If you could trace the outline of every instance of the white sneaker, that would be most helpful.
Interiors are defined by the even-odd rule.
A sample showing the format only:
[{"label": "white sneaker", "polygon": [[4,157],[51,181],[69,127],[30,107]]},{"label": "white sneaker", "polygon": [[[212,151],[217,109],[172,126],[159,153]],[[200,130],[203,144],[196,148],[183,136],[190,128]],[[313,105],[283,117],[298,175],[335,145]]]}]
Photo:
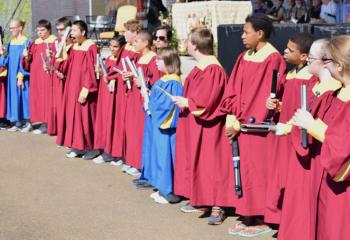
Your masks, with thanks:
[{"label": "white sneaker", "polygon": [[157,191],[153,193],[150,195],[150,199],[151,198],[155,200],[159,195],[159,191]]},{"label": "white sneaker", "polygon": [[122,170],[123,172],[127,172],[131,167],[131,166],[124,164],[123,165]]},{"label": "white sneaker", "polygon": [[141,173],[138,169],[134,168],[131,168],[127,170],[126,173],[133,176],[140,176],[141,174]]},{"label": "white sneaker", "polygon": [[32,126],[28,121],[21,130],[22,133],[27,133],[31,131],[32,130]]},{"label": "white sneaker", "polygon": [[42,134],[46,134],[47,132],[47,125],[45,124],[43,124],[40,126],[41,127],[33,131],[34,134],[38,135]]},{"label": "white sneaker", "polygon": [[162,196],[159,194],[157,194],[159,195],[154,198],[155,203],[156,202],[162,204],[169,204],[168,200],[167,200]]},{"label": "white sneaker", "polygon": [[103,159],[102,155],[100,155],[98,156],[92,160],[94,163],[99,164],[105,163],[105,161]]},{"label": "white sneaker", "polygon": [[75,150],[72,149],[72,150],[67,153],[66,156],[68,158],[74,158],[80,156],[78,155],[83,155],[84,153],[83,151]]},{"label": "white sneaker", "polygon": [[20,128],[15,125],[11,127],[12,128],[7,129],[7,131],[12,132],[20,131]]},{"label": "white sneaker", "polygon": [[119,161],[111,161],[110,164],[114,166],[119,166],[123,165],[123,161],[121,160],[117,160]]}]

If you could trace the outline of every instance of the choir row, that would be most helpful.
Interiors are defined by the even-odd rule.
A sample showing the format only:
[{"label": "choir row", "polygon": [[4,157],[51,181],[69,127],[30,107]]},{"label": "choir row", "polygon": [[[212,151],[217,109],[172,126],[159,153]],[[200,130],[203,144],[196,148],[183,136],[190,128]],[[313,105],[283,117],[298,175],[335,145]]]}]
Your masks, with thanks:
[{"label": "choir row", "polygon": [[[30,131],[32,123],[41,122],[41,127],[36,132],[57,135],[57,144],[69,147],[68,158],[79,157],[99,163],[107,162],[122,166],[123,171],[138,178],[132,182],[137,189],[157,188],[151,197],[160,204],[175,203],[188,198],[188,203],[180,208],[185,213],[211,213],[207,224],[218,225],[224,221],[228,209],[234,208],[236,214],[241,216],[242,222],[234,224],[229,230],[230,235],[252,237],[271,232],[270,224],[279,224],[278,239],[345,239],[350,225],[348,185],[350,177],[348,123],[350,93],[348,87],[350,83],[350,37],[342,36],[314,41],[311,35],[299,32],[290,39],[282,56],[268,41],[274,27],[265,15],[255,14],[246,18],[242,39],[246,49],[237,59],[229,78],[214,55],[212,33],[204,27],[190,31],[186,50],[196,61],[196,65],[183,82],[180,77],[180,59],[176,51],[165,44],[169,38],[166,31],[152,35],[145,31],[136,19],[125,23],[125,33],[114,37],[109,46],[111,54],[104,62],[95,43],[87,38],[87,25],[82,21],[70,22],[63,18],[56,22],[59,38],[50,34],[51,26],[47,20],[40,20],[37,26],[38,39],[31,42],[21,34],[25,23],[13,19],[10,29],[14,37],[7,45],[6,51],[0,50],[0,66],[7,69],[7,78],[3,77],[1,89],[7,84],[7,97],[0,91],[1,96],[2,114],[14,124],[12,130]],[[286,73],[286,62],[295,67]],[[156,52],[152,46],[156,42]]]}]

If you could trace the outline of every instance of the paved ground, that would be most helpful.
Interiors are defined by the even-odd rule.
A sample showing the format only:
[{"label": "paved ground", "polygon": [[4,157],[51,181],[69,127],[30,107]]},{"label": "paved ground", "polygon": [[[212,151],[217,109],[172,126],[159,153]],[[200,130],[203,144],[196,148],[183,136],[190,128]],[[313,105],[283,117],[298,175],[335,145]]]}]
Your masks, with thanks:
[{"label": "paved ground", "polygon": [[[19,133],[12,133],[1,130],[0,135],[0,240],[110,240],[114,239],[123,240],[175,240],[179,239],[186,240],[199,239],[203,240],[226,239],[243,239],[226,234],[228,226],[234,222],[234,217],[228,218],[222,226],[207,226],[207,219],[198,219],[198,215],[184,214],[179,211],[180,204],[174,205],[160,205],[153,202],[149,197],[151,190],[143,191],[134,189],[131,185],[132,178],[121,172],[120,168],[111,166],[109,164],[99,165],[79,159],[66,159],[64,155],[67,149],[57,147],[53,137]],[[271,239],[271,234],[262,238],[255,239]]]}]

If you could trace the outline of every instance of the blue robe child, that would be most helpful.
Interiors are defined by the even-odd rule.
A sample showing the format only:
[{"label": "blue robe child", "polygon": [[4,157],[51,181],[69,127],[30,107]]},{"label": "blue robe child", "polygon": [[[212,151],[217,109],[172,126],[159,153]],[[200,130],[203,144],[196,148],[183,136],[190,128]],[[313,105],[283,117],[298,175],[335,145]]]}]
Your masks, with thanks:
[{"label": "blue robe child", "polygon": [[[26,37],[22,36],[17,39],[13,39],[7,45],[6,51],[8,55],[0,56],[0,66],[7,67],[8,71],[7,94],[7,113],[6,117],[9,121],[14,122],[18,122],[22,120],[29,120],[30,116],[29,109],[29,73],[24,70],[22,66],[21,61],[23,54],[24,49],[30,45],[30,41]],[[24,83],[24,89],[17,88],[17,79],[19,78],[23,79]]]},{"label": "blue robe child", "polygon": [[173,192],[173,180],[174,162],[176,135],[176,129],[178,120],[179,108],[175,105],[170,96],[166,95],[159,87],[165,90],[174,96],[182,96],[183,88],[179,75],[174,74],[173,74],[163,76],[160,80],[156,81],[152,87],[149,99],[149,108],[152,116],[146,116],[143,145],[142,158],[142,174],[141,179],[147,180],[149,184],[158,189],[161,195],[167,196]]}]

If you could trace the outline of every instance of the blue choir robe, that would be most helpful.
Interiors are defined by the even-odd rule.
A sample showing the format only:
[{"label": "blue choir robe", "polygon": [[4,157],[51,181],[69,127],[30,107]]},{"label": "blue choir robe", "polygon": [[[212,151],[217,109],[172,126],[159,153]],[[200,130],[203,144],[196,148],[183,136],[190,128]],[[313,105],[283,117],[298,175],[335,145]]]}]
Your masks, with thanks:
[{"label": "blue choir robe", "polygon": [[[23,54],[24,49],[30,45],[30,41],[24,36],[22,36],[17,39],[12,39],[7,45],[6,52],[8,53],[3,55],[5,56],[0,56],[0,66],[7,67],[8,71],[7,94],[7,113],[6,118],[12,122],[20,121],[26,119],[30,119],[29,104],[29,73],[24,70],[21,61]],[[17,78],[23,78],[25,87],[21,89],[17,87]]]},{"label": "blue choir robe", "polygon": [[174,96],[182,96],[183,88],[179,75],[172,74],[163,76],[160,80],[156,81],[152,87],[151,94],[149,98],[149,108],[152,116],[146,116],[146,120],[145,124],[142,154],[142,174],[141,179],[147,180],[149,184],[158,189],[162,195],[166,196],[173,192],[173,182],[174,162],[176,135],[176,129],[178,120],[179,108],[174,103],[171,98],[158,88],[159,87],[165,90]]}]

